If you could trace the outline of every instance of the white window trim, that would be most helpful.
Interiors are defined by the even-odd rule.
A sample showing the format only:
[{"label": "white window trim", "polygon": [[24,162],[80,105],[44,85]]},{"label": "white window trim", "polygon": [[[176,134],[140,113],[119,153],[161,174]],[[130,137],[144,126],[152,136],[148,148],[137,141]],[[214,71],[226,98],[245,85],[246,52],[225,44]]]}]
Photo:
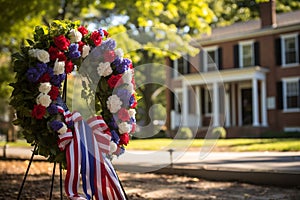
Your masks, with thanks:
[{"label": "white window trim", "polygon": [[300,127],[284,127],[284,132],[300,132]]},{"label": "white window trim", "polygon": [[[203,57],[204,61],[204,67],[203,65],[204,69],[203,67],[204,72],[208,72],[208,61],[207,59],[208,51],[215,51],[215,54],[216,58],[214,59],[218,59],[218,48],[220,47],[216,46],[211,46],[209,47],[205,47],[204,49],[205,53],[203,55],[204,59]],[[215,63],[215,67],[217,68],[217,63]],[[217,61],[218,63],[218,60]]]},{"label": "white window trim", "polygon": [[[298,37],[298,33],[292,33],[294,34],[290,34],[280,35],[281,41],[280,40],[281,44],[281,57],[282,67],[295,67],[299,65],[299,54]],[[295,39],[296,56],[296,63],[286,64],[285,50],[285,46],[284,39],[288,38],[292,38],[293,36]]]},{"label": "white window trim", "polygon": [[246,40],[248,41],[243,41],[239,42],[239,68],[243,68],[245,67],[243,61],[243,51],[242,47],[245,45],[249,45],[249,43],[252,47],[252,61],[251,66],[254,66],[255,62],[254,64],[254,42],[256,41],[252,40]]},{"label": "white window trim", "polygon": [[[292,77],[288,78],[284,78],[282,79],[282,83],[283,91],[282,89],[283,93],[282,91],[283,98],[282,96],[283,100],[283,112],[289,113],[290,112],[300,112],[300,109],[298,108],[287,108],[286,94],[287,92],[286,83],[289,82],[298,82],[300,77]],[[298,87],[300,87],[299,84]]]}]

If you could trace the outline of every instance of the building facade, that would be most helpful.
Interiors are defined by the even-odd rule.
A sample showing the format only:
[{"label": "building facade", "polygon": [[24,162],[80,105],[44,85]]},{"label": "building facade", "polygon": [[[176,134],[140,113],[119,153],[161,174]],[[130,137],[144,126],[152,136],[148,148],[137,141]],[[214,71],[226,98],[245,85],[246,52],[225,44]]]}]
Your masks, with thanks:
[{"label": "building facade", "polygon": [[168,73],[168,80],[171,90],[167,92],[168,104],[167,108],[168,112],[167,129],[174,131],[183,126],[192,127],[198,127],[197,131],[198,137],[203,137],[209,127],[215,127],[222,126],[226,128],[228,137],[258,137],[267,131],[283,132],[287,131],[300,132],[300,11],[279,14],[275,13],[275,0],[260,4],[260,19],[236,23],[226,27],[212,28],[212,34],[204,36],[198,41],[200,53],[193,57],[186,56],[174,61],[168,61],[174,70]]}]

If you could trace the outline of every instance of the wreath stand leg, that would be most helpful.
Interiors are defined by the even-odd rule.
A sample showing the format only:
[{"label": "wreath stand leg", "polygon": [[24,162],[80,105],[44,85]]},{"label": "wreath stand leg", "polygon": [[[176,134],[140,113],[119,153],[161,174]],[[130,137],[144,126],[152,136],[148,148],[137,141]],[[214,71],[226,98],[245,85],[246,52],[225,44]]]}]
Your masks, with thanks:
[{"label": "wreath stand leg", "polygon": [[23,188],[26,181],[27,176],[32,162],[33,160],[34,155],[37,148],[37,144],[36,146],[35,144],[34,149],[31,156],[30,161],[29,163],[23,179],[21,186],[19,190],[18,196],[17,199],[18,200],[20,199]]}]

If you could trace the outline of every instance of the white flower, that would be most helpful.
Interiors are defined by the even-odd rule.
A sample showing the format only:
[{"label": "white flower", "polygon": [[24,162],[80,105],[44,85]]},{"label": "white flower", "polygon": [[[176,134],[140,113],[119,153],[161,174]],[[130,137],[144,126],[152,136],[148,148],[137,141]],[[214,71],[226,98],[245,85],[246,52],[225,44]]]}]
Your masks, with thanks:
[{"label": "white flower", "polygon": [[136,110],[134,109],[129,109],[128,112],[130,117],[135,118],[136,112]]},{"label": "white flower", "polygon": [[134,87],[132,83],[129,83],[126,87],[127,90],[132,94],[135,92]]},{"label": "white flower", "polygon": [[82,49],[82,57],[84,58],[88,55],[90,50],[90,46],[88,45],[84,45]]},{"label": "white flower", "polygon": [[42,93],[40,93],[36,100],[37,104],[41,104],[43,106],[48,107],[51,103],[52,101],[49,95]]},{"label": "white flower", "polygon": [[117,149],[117,144],[115,142],[111,141],[110,140],[110,145],[109,154],[113,154]]},{"label": "white flower", "polygon": [[130,84],[131,83],[133,74],[132,75],[132,70],[128,70],[125,72],[124,73],[122,76],[123,82],[127,84]]},{"label": "white flower", "polygon": [[107,106],[111,113],[115,113],[119,111],[121,107],[122,103],[122,102],[118,96],[117,95],[113,95],[109,97],[107,101]]},{"label": "white flower", "polygon": [[51,88],[51,84],[48,82],[43,82],[45,83],[40,83],[39,90],[39,92],[46,94],[48,94],[50,92]]},{"label": "white flower", "polygon": [[28,52],[29,56],[33,57],[37,57],[37,49],[30,49]]},{"label": "white flower", "polygon": [[63,61],[58,61],[58,59],[56,59],[53,70],[55,75],[63,74],[65,70],[65,62]]},{"label": "white flower", "polygon": [[37,49],[35,53],[38,60],[44,63],[46,63],[50,62],[50,56],[48,52],[44,50],[38,49]]},{"label": "white flower", "polygon": [[123,122],[118,125],[120,134],[129,133],[131,131],[131,127],[130,124],[127,123],[127,122]]},{"label": "white flower", "polygon": [[72,43],[81,41],[82,37],[82,35],[78,30],[72,29],[70,32],[69,36]]},{"label": "white flower", "polygon": [[100,62],[97,68],[97,71],[99,75],[100,76],[104,76],[104,77],[108,76],[113,72],[111,66],[110,68],[110,63],[108,62],[104,62],[106,63],[101,62],[101,64]]},{"label": "white flower", "polygon": [[68,128],[67,127],[65,123],[61,123],[64,125],[57,131],[59,134],[65,134],[66,133]]},{"label": "white flower", "polygon": [[123,58],[124,54],[123,50],[121,48],[117,48],[115,51],[115,53],[119,58]]}]

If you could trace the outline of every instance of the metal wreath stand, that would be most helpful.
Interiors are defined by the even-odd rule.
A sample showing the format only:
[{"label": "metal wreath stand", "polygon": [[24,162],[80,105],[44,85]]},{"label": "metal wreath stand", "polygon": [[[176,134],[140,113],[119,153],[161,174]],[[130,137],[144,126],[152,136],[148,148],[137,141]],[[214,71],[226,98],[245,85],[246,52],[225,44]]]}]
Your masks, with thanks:
[{"label": "metal wreath stand", "polygon": [[[23,189],[29,172],[31,165],[33,161],[34,156],[37,149],[37,145],[35,143],[30,160],[28,164],[27,169],[23,178],[23,180],[19,190],[17,200],[20,200],[22,192]],[[54,162],[52,173],[51,182],[50,194],[49,199],[50,200],[52,199],[52,195],[53,191],[54,181],[56,170],[56,162]],[[59,164],[59,168],[60,184],[60,199],[63,200],[63,193],[62,172],[62,168],[61,164]],[[62,98],[64,102],[66,102],[67,88],[67,76],[64,82]],[[127,200],[129,200],[128,199],[127,195],[119,178],[117,174],[117,177],[120,184],[122,190],[126,199]]]}]

